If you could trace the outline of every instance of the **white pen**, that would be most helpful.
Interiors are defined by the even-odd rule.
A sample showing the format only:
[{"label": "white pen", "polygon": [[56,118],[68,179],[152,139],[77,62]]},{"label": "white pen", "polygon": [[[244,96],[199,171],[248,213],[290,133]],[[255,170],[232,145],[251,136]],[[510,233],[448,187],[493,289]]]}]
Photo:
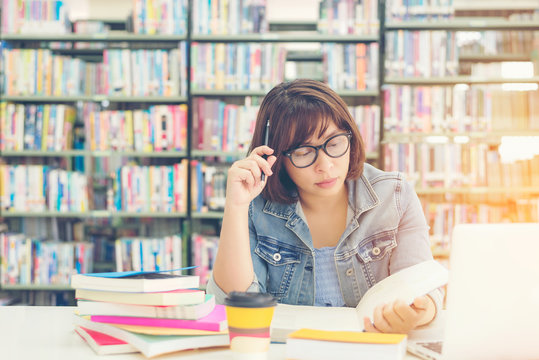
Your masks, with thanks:
[{"label": "white pen", "polygon": [[[262,144],[267,146],[269,141],[269,130],[270,124],[269,117],[266,124],[265,134],[264,143],[265,144]],[[266,173],[262,172],[261,179],[261,181],[265,181],[265,174]],[[262,156],[265,158],[267,158],[267,156]]]}]

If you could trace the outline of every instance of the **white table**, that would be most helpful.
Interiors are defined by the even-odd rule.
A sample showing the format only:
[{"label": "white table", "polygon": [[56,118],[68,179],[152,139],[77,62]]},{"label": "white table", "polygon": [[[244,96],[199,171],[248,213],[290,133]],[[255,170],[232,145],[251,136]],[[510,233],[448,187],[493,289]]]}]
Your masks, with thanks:
[{"label": "white table", "polygon": [[[5,360],[84,360],[88,359],[97,360],[125,360],[146,359],[141,353],[133,354],[98,356],[93,351],[75,331],[72,321],[75,307],[0,306],[0,359]],[[174,353],[157,357],[157,359],[206,360],[224,360],[233,358],[231,352],[227,349],[216,349],[194,350]],[[285,359],[285,344],[271,344],[268,360]],[[414,355],[407,354],[406,359],[417,359]]]}]

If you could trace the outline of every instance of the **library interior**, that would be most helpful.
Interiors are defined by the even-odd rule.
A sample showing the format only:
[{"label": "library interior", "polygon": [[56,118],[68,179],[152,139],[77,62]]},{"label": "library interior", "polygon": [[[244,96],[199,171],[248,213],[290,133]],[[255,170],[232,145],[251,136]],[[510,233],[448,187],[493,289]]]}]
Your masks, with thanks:
[{"label": "library interior", "polygon": [[[428,240],[434,261],[450,272],[454,228],[464,224],[539,223],[539,0],[133,0],[0,0],[0,311],[18,307],[44,323],[58,317],[70,323],[70,356],[79,357],[72,344],[84,337],[96,353],[138,353],[148,357],[191,348],[185,345],[148,344],[133,327],[161,327],[149,321],[120,326],[126,337],[104,346],[100,325],[122,317],[185,319],[196,322],[198,347],[228,345],[224,308],[206,291],[217,254],[225,206],[228,171],[233,163],[248,156],[258,113],[266,94],[278,84],[306,78],[324,83],[344,100],[364,142],[366,163],[385,172],[398,172],[416,193],[428,228]],[[83,274],[127,272],[198,275],[198,282],[176,298],[154,300],[128,297],[112,285],[118,300],[99,297],[103,288],[77,284]],[[201,352],[193,358],[229,358],[229,353]],[[38,355],[11,347],[13,358]],[[205,329],[198,319],[210,314],[217,318]],[[270,348],[270,358],[281,358],[286,350]],[[174,290],[157,286],[152,290],[125,290],[145,292]],[[77,307],[81,316],[74,322],[69,318]],[[325,144],[316,154],[330,155]],[[10,337],[0,320],[0,333]],[[379,256],[391,257],[391,247]],[[282,256],[275,252],[272,259],[278,263]],[[156,307],[172,306],[169,313]],[[177,329],[168,335],[186,335]],[[209,337],[201,337],[203,331],[215,333]],[[448,295],[445,282],[441,292]]]}]

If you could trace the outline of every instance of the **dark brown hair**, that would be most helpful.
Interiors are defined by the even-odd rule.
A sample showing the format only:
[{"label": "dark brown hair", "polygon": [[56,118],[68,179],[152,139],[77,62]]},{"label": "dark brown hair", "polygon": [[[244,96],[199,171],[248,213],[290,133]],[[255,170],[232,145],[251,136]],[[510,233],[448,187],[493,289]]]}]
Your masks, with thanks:
[{"label": "dark brown hair", "polygon": [[304,143],[318,130],[318,137],[323,135],[330,123],[334,123],[338,128],[351,132],[350,155],[350,163],[346,179],[356,179],[362,174],[365,161],[365,147],[358,128],[345,103],[341,97],[324,83],[318,81],[305,79],[298,79],[293,81],[281,83],[268,92],[261,104],[257,117],[252,141],[249,150],[249,154],[255,148],[263,144],[267,121],[270,121],[269,140],[268,146],[273,149],[277,160],[272,168],[274,175],[267,178],[268,182],[262,194],[265,199],[275,202],[288,204],[297,201],[297,188],[288,175],[283,163],[286,159],[282,152],[296,147]]}]

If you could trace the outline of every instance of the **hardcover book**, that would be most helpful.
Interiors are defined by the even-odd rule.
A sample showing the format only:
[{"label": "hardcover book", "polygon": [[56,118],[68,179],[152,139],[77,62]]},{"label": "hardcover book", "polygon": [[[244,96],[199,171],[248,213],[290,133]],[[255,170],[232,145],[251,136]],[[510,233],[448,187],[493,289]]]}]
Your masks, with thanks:
[{"label": "hardcover book", "polygon": [[130,353],[135,353],[139,351],[131,345],[122,340],[113,337],[106,334],[95,331],[79,326],[75,327],[75,332],[81,336],[97,355],[123,354]]},{"label": "hardcover book", "polygon": [[288,337],[286,347],[286,356],[288,359],[305,360],[323,360],[332,358],[341,360],[352,359],[368,359],[391,360],[403,359],[406,353],[407,336],[403,334],[368,333],[364,332],[344,331],[329,331],[309,329],[301,329],[292,333]]},{"label": "hardcover book", "polygon": [[198,304],[182,305],[157,306],[145,305],[136,305],[120,303],[116,303],[101,301],[92,301],[80,299],[77,302],[77,309],[80,315],[93,315],[126,316],[136,317],[157,318],[183,319],[194,320],[199,319],[209,314],[215,306],[215,296],[207,294],[204,302]]},{"label": "hardcover book", "polygon": [[188,305],[197,304],[204,302],[205,294],[203,290],[193,289],[183,289],[161,292],[137,292],[103,291],[98,290],[76,289],[75,298],[79,300],[89,300],[124,304],[143,305],[168,306]]},{"label": "hardcover book", "polygon": [[109,272],[107,273],[77,274],[72,276],[71,281],[71,286],[76,289],[83,289],[109,291],[138,292],[152,292],[167,291],[181,289],[198,288],[199,284],[199,277],[192,275],[174,275],[166,273],[150,272]]},{"label": "hardcover book", "polygon": [[155,318],[130,317],[124,316],[99,316],[97,315],[91,316],[91,321],[112,324],[119,324],[156,327],[189,329],[213,331],[223,331],[227,329],[226,313],[224,305],[216,305],[210,314],[198,320],[173,319]]},{"label": "hardcover book", "polygon": [[74,321],[77,325],[82,326],[88,329],[100,332],[124,341],[132,345],[142,353],[145,357],[152,357],[163,354],[190,349],[229,346],[229,334],[194,336],[180,336],[176,335],[166,336],[146,335],[132,332],[107,324],[94,322],[76,315]]}]

